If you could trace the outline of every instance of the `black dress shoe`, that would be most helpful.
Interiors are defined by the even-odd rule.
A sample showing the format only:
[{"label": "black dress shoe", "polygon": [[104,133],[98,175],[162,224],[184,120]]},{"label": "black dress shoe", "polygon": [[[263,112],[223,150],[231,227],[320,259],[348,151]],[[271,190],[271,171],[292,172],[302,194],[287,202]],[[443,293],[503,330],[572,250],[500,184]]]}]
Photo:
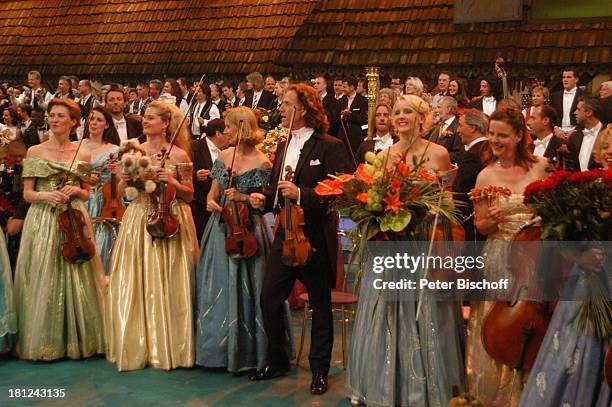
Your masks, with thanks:
[{"label": "black dress shoe", "polygon": [[291,367],[288,366],[284,368],[275,368],[267,364],[264,368],[257,371],[249,375],[249,380],[254,381],[268,380],[276,378],[282,376],[286,375],[289,371]]},{"label": "black dress shoe", "polygon": [[312,394],[316,394],[318,395],[323,394],[327,391],[328,387],[328,382],[327,375],[322,373],[313,374],[313,377],[310,390]]}]

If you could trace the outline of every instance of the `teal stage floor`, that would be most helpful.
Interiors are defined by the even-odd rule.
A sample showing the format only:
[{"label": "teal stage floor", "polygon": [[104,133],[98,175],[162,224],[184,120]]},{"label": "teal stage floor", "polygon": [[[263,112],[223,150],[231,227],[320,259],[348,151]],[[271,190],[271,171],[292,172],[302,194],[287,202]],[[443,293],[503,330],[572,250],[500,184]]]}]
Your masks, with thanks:
[{"label": "teal stage floor", "polygon": [[[335,339],[329,390],[324,396],[312,396],[309,391],[311,376],[308,366],[307,355],[309,344],[308,339],[300,367],[294,367],[288,376],[271,381],[255,383],[249,381],[246,375],[237,377],[223,371],[198,369],[180,369],[168,372],[150,368],[132,372],[117,372],[115,366],[101,357],[78,361],[65,360],[49,363],[34,363],[20,360],[12,357],[0,359],[0,406],[39,405],[78,406],[156,406],[160,405],[211,406],[350,406],[344,391],[345,372],[342,368],[340,325],[335,323]],[[9,399],[9,388],[64,388],[67,396],[63,399]],[[298,341],[302,312],[294,311],[294,337]]]}]

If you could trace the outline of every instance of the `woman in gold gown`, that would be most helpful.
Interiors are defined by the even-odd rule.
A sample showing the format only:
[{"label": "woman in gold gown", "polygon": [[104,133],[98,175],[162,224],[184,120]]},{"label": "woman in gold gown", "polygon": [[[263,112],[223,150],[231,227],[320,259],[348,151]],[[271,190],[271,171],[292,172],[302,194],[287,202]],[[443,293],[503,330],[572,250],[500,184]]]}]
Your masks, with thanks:
[{"label": "woman in gold gown", "polygon": [[[178,219],[180,226],[177,235],[163,239],[153,239],[146,229],[148,216],[153,208],[148,194],[140,191],[125,212],[110,262],[110,284],[108,293],[107,332],[108,343],[107,360],[116,363],[119,371],[142,369],[148,364],[154,367],[168,370],[180,367],[191,367],[194,362],[194,347],[192,302],[194,287],[194,268],[199,252],[193,220],[188,202],[193,198],[192,165],[189,156],[189,136],[183,126],[164,168],[157,169],[157,180],[176,187],[177,199],[171,203],[171,213]],[[152,102],[146,109],[143,122],[143,132],[148,140],[140,146],[155,165],[159,164],[161,149],[169,150],[171,137],[181,120],[181,114],[175,106],[160,102]],[[123,174],[119,189],[125,188],[128,177]]]},{"label": "woman in gold gown", "polygon": [[[484,277],[491,281],[508,278],[512,287],[512,277],[509,270],[509,245],[493,241],[511,242],[521,226],[528,222],[533,216],[532,212],[523,202],[523,192],[526,186],[532,182],[546,177],[547,163],[545,159],[533,156],[527,149],[525,120],[518,109],[507,108],[498,110],[491,115],[487,137],[489,145],[486,152],[486,166],[479,174],[476,183],[476,188],[480,189],[490,186],[509,188],[512,195],[499,198],[499,204],[488,206],[486,200],[475,201],[475,225],[482,234],[487,235],[487,242],[483,250],[485,261]],[[468,326],[468,335],[466,355],[466,367],[469,393],[486,406],[513,406],[518,402],[524,381],[523,374],[492,359],[485,350],[482,341],[482,324],[495,301],[474,301],[472,305]]]},{"label": "woman in gold gown", "polygon": [[[83,213],[89,235],[93,236],[90,219],[84,204],[89,198],[90,151],[84,148],[79,149],[69,141],[70,132],[75,129],[80,119],[80,109],[74,101],[54,99],[48,105],[50,130],[54,135],[47,141],[30,148],[23,163],[24,199],[31,204],[25,219],[15,275],[15,295],[18,313],[18,331],[17,352],[20,358],[35,360],[52,360],[66,357],[74,359],[87,357],[104,352],[103,322],[101,281],[102,275],[100,257],[96,254],[92,259],[81,264],[68,263],[62,256],[63,233],[58,222],[58,216],[69,205]],[[61,188],[61,181],[68,170],[67,184]]]}]

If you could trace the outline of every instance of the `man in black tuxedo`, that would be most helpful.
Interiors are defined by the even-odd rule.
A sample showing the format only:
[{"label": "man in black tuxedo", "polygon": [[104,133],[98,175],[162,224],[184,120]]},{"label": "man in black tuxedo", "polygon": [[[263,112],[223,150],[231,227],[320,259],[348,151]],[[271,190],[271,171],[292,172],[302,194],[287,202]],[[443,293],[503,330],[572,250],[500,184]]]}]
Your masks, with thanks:
[{"label": "man in black tuxedo", "polygon": [[375,124],[376,128],[374,137],[370,140],[366,140],[362,142],[356,154],[357,163],[365,163],[365,154],[368,152],[372,152],[377,153],[390,147],[398,140],[391,134],[390,119],[392,108],[386,104],[378,104],[375,113]]},{"label": "man in black tuxedo", "polygon": [[329,134],[335,137],[339,137],[340,121],[340,107],[338,102],[335,98],[334,95],[328,92],[328,86],[326,78],[321,75],[315,78],[314,87],[320,96],[330,125]]},{"label": "man in black tuxedo", "polygon": [[[577,70],[573,68],[567,68],[563,70],[562,81],[564,90],[552,93],[550,100],[550,104],[556,111],[560,118],[561,128],[568,128],[577,124],[576,118],[574,114],[578,104],[578,100],[582,97],[586,95],[586,92],[578,87],[579,78]],[[557,129],[556,134],[562,138],[566,138],[570,136],[572,132],[564,131],[561,129]]]},{"label": "man in black tuxedo", "polygon": [[[288,127],[293,111],[295,115],[290,141],[279,145],[277,155],[271,175],[270,187],[265,194],[256,193],[250,194],[250,203],[255,209],[274,210],[275,198],[278,187],[278,203],[287,198],[302,206],[304,213],[304,233],[313,248],[312,256],[305,265],[296,267],[287,266],[281,261],[284,232],[281,227],[274,238],[266,269],[261,295],[261,304],[265,328],[268,338],[268,365],[250,376],[250,380],[267,380],[285,374],[290,367],[286,346],[284,322],[284,304],[291,292],[296,278],[303,282],[308,290],[309,300],[313,310],[309,359],[312,373],[311,394],[321,394],[327,391],[327,376],[330,364],[333,341],[333,318],[331,306],[331,289],[334,285],[337,263],[338,238],[337,233],[337,216],[328,212],[329,200],[316,194],[314,190],[317,183],[338,172],[352,171],[343,143],[327,134],[328,124],[324,109],[317,93],[312,87],[304,84],[296,84],[288,87],[280,109],[283,125]],[[278,181],[285,147],[287,150],[285,165],[295,169],[293,181]]]},{"label": "man in black tuxedo", "polygon": [[234,87],[230,82],[224,82],[222,86],[222,92],[225,98],[224,102],[225,104],[223,111],[226,112],[230,108],[239,106],[239,100],[235,92]]},{"label": "man in black tuxedo", "polygon": [[[571,172],[580,171],[577,149],[574,144],[553,134],[553,130],[556,123],[558,123],[558,116],[556,110],[548,105],[544,105],[535,108],[529,119],[527,124],[531,130],[531,134],[535,136],[533,143],[530,147],[534,155],[547,158],[550,162],[557,163],[561,156],[563,161],[559,164],[561,168]],[[562,153],[563,149],[559,150],[564,144],[568,153]]]},{"label": "man in black tuxedo", "polygon": [[211,171],[214,161],[217,159],[220,152],[229,146],[229,140],[227,136],[223,134],[225,127],[224,120],[220,119],[212,119],[204,129],[206,136],[192,142],[191,148],[193,159],[194,181],[194,199],[190,203],[195,224],[198,241],[201,241],[204,230],[211,213],[206,210],[207,196],[212,184]]},{"label": "man in black tuxedo", "polygon": [[274,94],[264,89],[264,80],[262,75],[258,72],[253,72],[246,76],[247,84],[251,82],[252,88],[245,93],[245,100],[243,105],[252,108],[252,109],[261,108],[268,110],[272,110],[276,105],[276,98]]},{"label": "man in black tuxedo", "polygon": [[457,109],[457,103],[456,99],[450,96],[443,96],[439,101],[436,109],[438,113],[438,117],[439,121],[437,125],[432,128],[429,134],[429,140],[446,148],[450,155],[451,163],[457,163],[460,156],[464,151],[461,139],[456,133],[459,123],[458,119],[456,115]]},{"label": "man in black tuxedo", "polygon": [[368,117],[368,102],[366,97],[359,95],[356,91],[358,82],[355,77],[351,77],[344,80],[345,92],[345,98],[341,99],[340,103],[341,117],[343,124],[343,129],[339,131],[347,131],[346,138],[344,134],[340,138],[343,140],[349,139],[349,153],[354,156],[358,150],[361,143],[367,135]]},{"label": "man in black tuxedo", "polygon": [[475,187],[477,177],[479,173],[485,166],[482,162],[481,155],[488,142],[485,136],[488,129],[488,120],[485,114],[475,109],[466,109],[458,121],[457,134],[460,139],[464,153],[460,155],[457,162],[458,168],[456,177],[453,184],[453,190],[456,194],[455,199],[463,204],[460,208],[464,216],[467,220],[462,224],[465,231],[466,241],[485,240],[485,237],[476,231],[474,226],[473,207],[472,201],[467,197],[470,190]]},{"label": "man in black tuxedo", "polygon": [[27,148],[29,148],[34,145],[40,144],[43,140],[44,131],[44,120],[45,110],[38,106],[32,109],[30,125],[24,130],[23,137],[23,141]]},{"label": "man in black tuxedo", "polygon": [[578,102],[575,114],[576,122],[578,126],[578,130],[570,136],[570,140],[576,147],[580,164],[580,170],[584,171],[593,169],[599,166],[594,160],[593,149],[596,140],[599,134],[605,129],[601,121],[602,113],[600,102],[596,98],[588,97],[583,97]]},{"label": "man in black tuxedo", "polygon": [[125,140],[135,138],[140,138],[142,135],[142,125],[140,121],[132,116],[125,116],[124,113],[126,105],[125,93],[122,87],[118,85],[112,85],[105,96],[105,107],[110,110],[112,115],[114,124],[121,140]]}]

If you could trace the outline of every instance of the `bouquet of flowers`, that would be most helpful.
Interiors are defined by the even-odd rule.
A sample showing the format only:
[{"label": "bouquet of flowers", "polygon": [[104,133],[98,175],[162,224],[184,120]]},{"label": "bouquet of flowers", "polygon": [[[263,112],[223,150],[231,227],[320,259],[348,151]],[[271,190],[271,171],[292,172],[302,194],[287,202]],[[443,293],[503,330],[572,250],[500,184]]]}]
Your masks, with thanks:
[{"label": "bouquet of flowers", "polygon": [[277,110],[271,111],[261,108],[257,108],[253,110],[258,121],[258,126],[267,132],[274,129],[280,122],[280,111]]},{"label": "bouquet of flowers", "polygon": [[268,131],[264,140],[257,147],[260,151],[264,153],[273,163],[275,159],[275,155],[277,148],[278,144],[282,141],[286,140],[289,133],[288,129],[283,128],[279,126],[279,127],[272,129]]},{"label": "bouquet of flowers", "polygon": [[376,155],[370,152],[365,157],[367,163],[360,165],[354,174],[343,174],[319,183],[314,191],[320,196],[337,196],[332,209],[346,214],[358,225],[357,232],[363,240],[369,240],[380,232],[390,232],[403,238],[412,238],[428,212],[433,210],[454,221],[458,218],[459,211],[453,206],[451,193],[444,190],[438,181],[438,177],[428,171],[423,162],[414,158],[412,167],[408,165],[405,157],[395,160],[393,167],[387,168],[388,154]]},{"label": "bouquet of flowers", "polygon": [[6,146],[7,145],[14,141],[16,138],[13,134],[12,132],[7,129],[7,130],[0,132],[0,147]]},{"label": "bouquet of flowers", "polygon": [[[612,205],[612,170],[595,169],[591,171],[572,173],[561,171],[553,173],[549,178],[531,183],[525,190],[524,203],[532,207],[541,218],[542,239],[558,241],[612,241],[612,226],[610,212]],[[612,323],[609,318],[612,313],[612,304],[605,300],[599,280],[595,274],[590,272],[587,276],[593,294],[591,299],[584,301],[581,307],[579,325],[582,329],[586,328],[597,337],[604,338],[612,336]]]},{"label": "bouquet of flowers", "polygon": [[145,153],[137,139],[122,140],[118,153],[118,158],[124,174],[128,174],[130,178],[125,189],[125,197],[130,201],[134,200],[138,195],[139,191],[147,193],[151,193],[155,191],[157,185],[154,181],[156,178],[156,172],[152,165],[151,160]]}]

